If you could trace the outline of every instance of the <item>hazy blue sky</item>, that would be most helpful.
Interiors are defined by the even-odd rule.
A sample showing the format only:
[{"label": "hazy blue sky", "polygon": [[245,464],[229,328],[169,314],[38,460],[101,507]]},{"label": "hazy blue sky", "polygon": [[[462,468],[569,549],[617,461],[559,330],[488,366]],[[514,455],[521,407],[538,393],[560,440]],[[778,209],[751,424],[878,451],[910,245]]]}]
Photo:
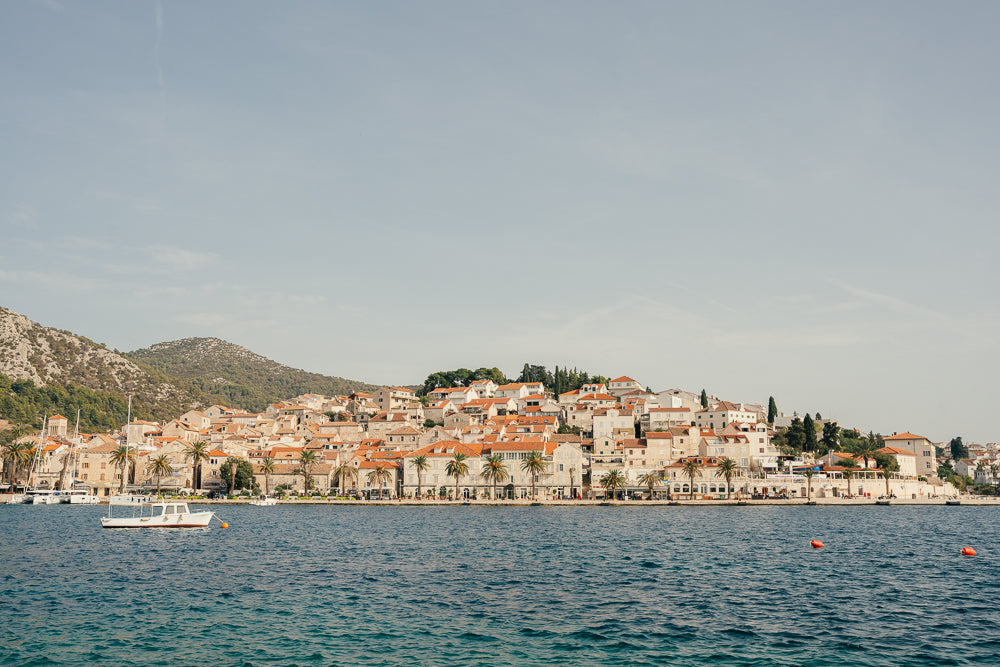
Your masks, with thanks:
[{"label": "hazy blue sky", "polygon": [[782,411],[816,412],[883,433],[910,430],[940,441],[960,434],[968,441],[997,441],[998,226],[1000,167],[1000,4],[993,2],[352,2],[77,2],[42,0],[0,4],[0,303],[46,325],[68,329],[125,351],[188,336],[218,336],[295,367],[379,383],[418,383],[435,370],[496,365],[514,375],[525,361],[633,377],[657,390],[676,387],[759,403],[774,395]]}]

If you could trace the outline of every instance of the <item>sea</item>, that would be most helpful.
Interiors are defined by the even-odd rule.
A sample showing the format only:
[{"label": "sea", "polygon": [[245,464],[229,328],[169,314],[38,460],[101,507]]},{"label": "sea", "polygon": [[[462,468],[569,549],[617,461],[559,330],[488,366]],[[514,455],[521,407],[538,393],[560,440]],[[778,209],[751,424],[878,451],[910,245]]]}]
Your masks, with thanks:
[{"label": "sea", "polygon": [[[0,506],[0,665],[442,665],[1000,665],[1000,508],[952,506],[568,506],[280,506],[274,507],[214,506],[229,528],[161,530],[103,530],[98,519],[107,509],[95,506]],[[974,558],[960,555],[966,545],[979,552]]]}]

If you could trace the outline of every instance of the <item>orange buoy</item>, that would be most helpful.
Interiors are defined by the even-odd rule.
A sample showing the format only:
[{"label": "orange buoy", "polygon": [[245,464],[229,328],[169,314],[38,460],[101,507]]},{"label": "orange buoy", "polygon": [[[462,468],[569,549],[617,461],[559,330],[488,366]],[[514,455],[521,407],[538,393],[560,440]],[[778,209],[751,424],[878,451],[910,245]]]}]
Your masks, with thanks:
[{"label": "orange buoy", "polygon": [[976,556],[977,552],[973,548],[969,547],[963,547],[961,550],[961,554],[965,556]]},{"label": "orange buoy", "polygon": [[825,547],[825,546],[822,541],[816,540],[812,540],[810,543],[813,548],[816,549],[820,549]]},{"label": "orange buoy", "polygon": [[223,522],[221,523],[221,527],[222,529],[226,529],[229,527],[228,524],[229,523]]}]

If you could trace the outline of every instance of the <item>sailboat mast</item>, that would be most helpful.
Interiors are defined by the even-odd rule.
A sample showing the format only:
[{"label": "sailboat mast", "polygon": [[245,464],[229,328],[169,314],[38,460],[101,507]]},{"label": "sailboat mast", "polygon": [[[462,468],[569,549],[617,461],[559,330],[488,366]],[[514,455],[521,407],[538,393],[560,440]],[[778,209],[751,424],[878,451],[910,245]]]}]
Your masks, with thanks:
[{"label": "sailboat mast", "polygon": [[123,474],[125,477],[125,483],[123,488],[127,489],[128,483],[129,436],[128,430],[131,420],[131,409],[132,395],[129,395],[127,415],[127,419],[125,429],[125,437],[126,441],[125,445],[126,449],[126,458],[123,470]]},{"label": "sailboat mast", "polygon": [[36,445],[34,457],[32,459],[32,464],[29,470],[28,483],[28,487],[29,489],[33,488],[32,479],[34,477],[41,455],[45,438],[47,414],[44,414],[42,428],[38,443]]},{"label": "sailboat mast", "polygon": [[72,472],[71,489],[75,488],[77,480],[78,466],[78,460],[79,432],[80,410],[78,407],[73,442],[72,457]]}]

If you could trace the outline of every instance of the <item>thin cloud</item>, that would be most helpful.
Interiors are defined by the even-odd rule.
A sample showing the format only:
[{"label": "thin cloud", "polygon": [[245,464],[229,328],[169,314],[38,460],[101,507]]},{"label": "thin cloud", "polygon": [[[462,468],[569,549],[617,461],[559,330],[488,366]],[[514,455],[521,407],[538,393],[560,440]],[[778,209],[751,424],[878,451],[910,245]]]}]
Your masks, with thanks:
[{"label": "thin cloud", "polygon": [[15,205],[13,213],[8,216],[8,223],[13,226],[31,228],[37,226],[37,212],[35,208],[29,204],[24,203],[20,203]]}]

